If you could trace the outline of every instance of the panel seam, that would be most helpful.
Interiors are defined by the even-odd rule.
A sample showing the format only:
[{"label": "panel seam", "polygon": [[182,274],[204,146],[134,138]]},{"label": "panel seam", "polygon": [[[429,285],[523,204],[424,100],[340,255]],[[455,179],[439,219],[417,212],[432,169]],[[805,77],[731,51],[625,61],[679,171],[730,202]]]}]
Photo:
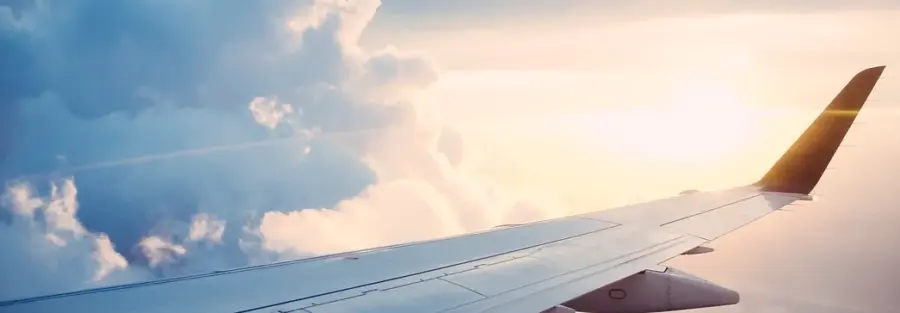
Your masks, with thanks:
[{"label": "panel seam", "polygon": [[677,222],[697,216],[713,211],[741,202],[763,195],[761,193],[757,193],[757,194],[731,202],[702,211],[673,220],[659,225],[660,227]]},{"label": "panel seam", "polygon": [[438,277],[437,279],[451,284],[467,290],[477,294],[485,298],[489,298],[488,296],[473,289],[458,283],[445,279],[442,277]]}]

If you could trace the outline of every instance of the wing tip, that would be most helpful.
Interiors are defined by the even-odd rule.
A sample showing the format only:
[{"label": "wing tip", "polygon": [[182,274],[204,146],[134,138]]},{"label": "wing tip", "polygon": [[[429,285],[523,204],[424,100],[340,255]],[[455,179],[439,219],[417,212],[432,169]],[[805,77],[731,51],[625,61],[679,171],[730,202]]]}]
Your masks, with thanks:
[{"label": "wing tip", "polygon": [[[878,79],[886,68],[886,65],[879,65],[881,66],[876,66],[865,69],[856,74],[851,83],[857,78],[864,77],[870,77],[870,79]],[[873,84],[874,86],[874,81]]]},{"label": "wing tip", "polygon": [[779,159],[759,182],[755,184],[764,191],[801,194],[809,194],[817,184],[863,106],[886,66],[882,65],[863,69],[855,75],[816,119]]}]

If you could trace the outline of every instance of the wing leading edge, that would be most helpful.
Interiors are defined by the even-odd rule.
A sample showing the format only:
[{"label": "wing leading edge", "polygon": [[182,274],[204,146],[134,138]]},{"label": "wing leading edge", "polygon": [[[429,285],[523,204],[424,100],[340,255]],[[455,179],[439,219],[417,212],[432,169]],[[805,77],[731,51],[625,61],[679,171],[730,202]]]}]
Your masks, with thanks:
[{"label": "wing leading edge", "polygon": [[692,250],[805,196],[815,187],[884,69],[884,65],[859,72],[757,184],[714,192],[697,192],[651,202],[534,223],[505,227],[468,235],[193,276],[10,301],[0,302],[0,312],[297,312],[302,313],[357,312],[399,313],[464,312],[521,313],[526,312],[572,312],[568,307],[582,312],[637,313],[733,304],[739,300],[736,293],[693,276],[660,266],[662,262]]}]

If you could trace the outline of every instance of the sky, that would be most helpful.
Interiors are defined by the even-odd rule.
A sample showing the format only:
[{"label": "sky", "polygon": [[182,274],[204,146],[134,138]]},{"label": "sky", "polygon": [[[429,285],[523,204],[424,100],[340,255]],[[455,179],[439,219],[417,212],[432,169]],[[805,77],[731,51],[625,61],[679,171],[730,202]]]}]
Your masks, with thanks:
[{"label": "sky", "polygon": [[890,247],[900,215],[891,209],[900,199],[891,190],[900,144],[896,143],[900,76],[890,68],[900,60],[900,44],[892,30],[900,29],[900,6],[894,1],[681,1],[643,1],[431,0],[163,1],[16,0],[0,3],[0,179],[5,185],[0,212],[0,276],[30,283],[0,285],[0,300],[179,275],[449,235],[654,199],[689,189],[721,188],[750,182],[759,177],[856,71],[870,66],[889,65],[862,116],[816,192],[819,199],[770,216],[713,243],[714,253],[675,259],[671,265],[742,292],[742,305],[696,312],[872,312],[893,309],[892,291],[898,287],[883,270],[900,261]]}]

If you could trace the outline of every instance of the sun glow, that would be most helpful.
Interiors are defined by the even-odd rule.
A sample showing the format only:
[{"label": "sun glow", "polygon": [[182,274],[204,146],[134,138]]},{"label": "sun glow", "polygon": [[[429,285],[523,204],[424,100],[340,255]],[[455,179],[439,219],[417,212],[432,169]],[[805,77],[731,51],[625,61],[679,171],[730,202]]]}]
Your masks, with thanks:
[{"label": "sun glow", "polygon": [[636,157],[676,163],[696,163],[719,161],[737,152],[737,148],[747,141],[758,121],[756,112],[740,100],[738,93],[726,83],[720,80],[687,78],[675,85],[672,99],[663,104],[646,108],[609,110],[576,118],[582,126],[591,125],[585,130],[593,133],[604,145]]}]

